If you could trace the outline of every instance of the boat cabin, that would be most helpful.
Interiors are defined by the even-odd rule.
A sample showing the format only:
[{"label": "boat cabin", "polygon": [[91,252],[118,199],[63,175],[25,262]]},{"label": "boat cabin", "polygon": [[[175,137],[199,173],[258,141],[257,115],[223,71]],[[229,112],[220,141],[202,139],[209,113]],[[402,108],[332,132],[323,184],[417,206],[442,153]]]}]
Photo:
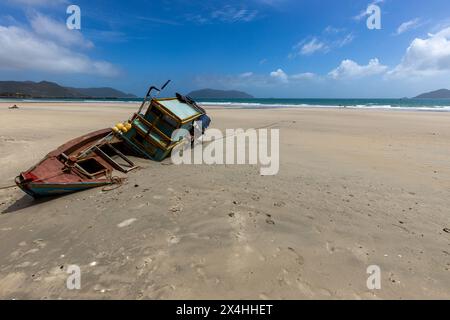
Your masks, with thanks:
[{"label": "boat cabin", "polygon": [[170,155],[173,148],[185,138],[185,134],[183,134],[183,130],[172,137],[175,130],[180,129],[185,129],[190,132],[195,121],[204,114],[204,111],[193,103],[181,101],[177,98],[167,98],[163,99],[153,99],[145,103],[138,113],[134,114],[130,122],[131,128],[122,134],[122,138],[137,152],[143,156],[152,160],[161,161]]}]

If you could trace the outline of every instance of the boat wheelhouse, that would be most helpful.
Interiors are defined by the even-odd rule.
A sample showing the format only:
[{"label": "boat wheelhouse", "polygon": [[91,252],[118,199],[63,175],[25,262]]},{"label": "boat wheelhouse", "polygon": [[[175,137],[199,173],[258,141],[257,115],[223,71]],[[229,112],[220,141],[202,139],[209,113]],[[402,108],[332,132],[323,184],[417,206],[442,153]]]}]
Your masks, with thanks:
[{"label": "boat wheelhouse", "polygon": [[182,142],[187,132],[191,132],[194,122],[204,114],[203,110],[194,104],[182,101],[178,98],[168,98],[164,99],[153,99],[143,105],[140,112],[134,114],[130,121],[131,128],[124,133],[119,133],[126,143],[130,144],[134,149],[145,157],[152,160],[161,161],[168,157],[175,146]]}]

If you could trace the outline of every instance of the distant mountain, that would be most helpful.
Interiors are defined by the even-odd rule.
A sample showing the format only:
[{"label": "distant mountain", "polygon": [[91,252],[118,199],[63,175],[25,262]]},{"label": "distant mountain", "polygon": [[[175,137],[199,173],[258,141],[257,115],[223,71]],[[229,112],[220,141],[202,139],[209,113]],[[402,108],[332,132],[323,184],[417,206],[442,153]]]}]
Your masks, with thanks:
[{"label": "distant mountain", "polygon": [[254,98],[253,96],[241,91],[232,90],[226,91],[222,90],[206,89],[201,89],[203,90],[198,90],[190,92],[188,96],[194,99],[250,99]]},{"label": "distant mountain", "polygon": [[417,99],[450,99],[450,90],[445,89],[441,89],[439,90],[438,90],[422,94],[414,98]]},{"label": "distant mountain", "polygon": [[112,88],[78,88],[64,87],[52,82],[44,81],[38,82],[26,81],[22,82],[12,81],[0,81],[0,97],[25,98],[103,98],[107,99],[109,98],[113,99],[120,98],[133,98],[137,97],[131,94],[127,94]]}]

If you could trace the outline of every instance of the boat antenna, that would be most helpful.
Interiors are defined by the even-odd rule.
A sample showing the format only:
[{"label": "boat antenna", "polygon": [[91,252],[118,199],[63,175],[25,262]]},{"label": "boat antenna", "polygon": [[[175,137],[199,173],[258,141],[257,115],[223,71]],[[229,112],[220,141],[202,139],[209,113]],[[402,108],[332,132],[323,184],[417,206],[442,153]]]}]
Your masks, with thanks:
[{"label": "boat antenna", "polygon": [[158,88],[154,86],[151,86],[148,91],[138,111],[138,115],[141,112],[145,104],[148,100],[149,97],[151,97],[151,93],[153,90],[157,91],[157,93],[154,98],[153,96],[152,99],[153,99],[159,95],[167,86],[171,81],[172,80],[168,80],[161,88]]}]

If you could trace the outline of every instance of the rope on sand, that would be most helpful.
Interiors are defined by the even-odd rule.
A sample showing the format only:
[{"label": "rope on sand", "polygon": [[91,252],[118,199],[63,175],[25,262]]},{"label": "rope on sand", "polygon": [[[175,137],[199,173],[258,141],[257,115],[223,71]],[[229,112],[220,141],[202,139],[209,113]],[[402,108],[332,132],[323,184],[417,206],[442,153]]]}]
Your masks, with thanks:
[{"label": "rope on sand", "polygon": [[16,187],[18,186],[14,184],[14,185],[0,187],[0,191],[1,190],[11,189]]},{"label": "rope on sand", "polygon": [[119,188],[123,185],[123,179],[118,177],[112,177],[111,179],[111,183],[106,186],[102,188],[102,192],[107,192],[112,191]]}]

